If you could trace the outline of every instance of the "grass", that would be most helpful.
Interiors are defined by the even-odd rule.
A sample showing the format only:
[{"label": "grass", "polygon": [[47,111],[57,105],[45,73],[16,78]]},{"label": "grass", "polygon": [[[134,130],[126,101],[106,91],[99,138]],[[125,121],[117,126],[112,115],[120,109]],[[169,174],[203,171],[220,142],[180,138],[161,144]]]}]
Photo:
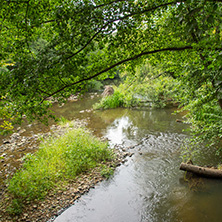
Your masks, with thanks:
[{"label": "grass", "polygon": [[58,125],[65,126],[65,125],[70,123],[70,121],[64,117],[62,116],[61,116],[58,122]]},{"label": "grass", "polygon": [[114,86],[114,93],[106,97],[102,98],[100,102],[95,104],[93,107],[95,109],[105,109],[121,107],[127,107],[129,108],[134,107],[147,106],[153,108],[163,108],[168,105],[181,98],[176,98],[178,93],[178,83],[173,79],[169,77],[165,76],[161,76],[157,79],[152,76],[140,79],[136,76],[130,78],[125,80],[125,82],[121,84],[117,87]]},{"label": "grass", "polygon": [[[22,207],[25,202],[41,199],[47,195],[48,191],[56,187],[59,183],[74,179],[80,174],[89,171],[103,162],[110,161],[113,157],[113,152],[108,148],[108,144],[100,141],[99,139],[92,136],[86,129],[79,128],[70,131],[61,137],[57,138],[51,138],[46,141],[41,143],[40,148],[34,155],[30,154],[26,155],[24,164],[21,170],[16,173],[9,182],[8,187],[8,191],[12,198],[11,206],[8,209],[9,213],[13,214],[17,214],[21,213]],[[107,168],[105,173],[108,173]]]},{"label": "grass", "polygon": [[120,92],[116,91],[115,91],[113,95],[110,95],[106,97],[102,98],[102,100],[98,103],[97,103],[92,107],[95,109],[107,109],[111,108],[111,109],[119,107],[122,107],[124,103],[124,99],[122,94]]},{"label": "grass", "polygon": [[109,179],[112,175],[113,177],[114,171],[114,169],[107,166],[103,166],[100,173],[101,173],[101,174],[104,178]]}]

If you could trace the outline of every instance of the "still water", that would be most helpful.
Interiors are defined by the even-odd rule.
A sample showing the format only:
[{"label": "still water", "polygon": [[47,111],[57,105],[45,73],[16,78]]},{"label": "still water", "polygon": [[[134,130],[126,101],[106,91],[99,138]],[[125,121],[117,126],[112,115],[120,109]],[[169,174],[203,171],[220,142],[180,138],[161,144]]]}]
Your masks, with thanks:
[{"label": "still water", "polygon": [[[77,118],[86,120],[90,129],[98,136],[102,136],[108,138],[111,146],[120,145],[135,153],[126,163],[116,169],[114,176],[107,181],[103,181],[84,195],[72,206],[55,219],[55,222],[147,222],[177,221],[186,222],[218,222],[222,220],[222,182],[217,180],[203,179],[198,179],[194,187],[184,180],[184,172],[179,171],[179,166],[181,162],[180,153],[180,148],[184,140],[188,135],[184,130],[188,126],[175,121],[182,116],[173,115],[174,109],[153,110],[147,109],[132,110],[126,109],[119,109],[91,112],[82,111],[90,108],[96,100],[92,99],[67,104],[61,109],[55,108],[58,115],[63,115],[70,119]],[[204,150],[201,158],[198,159],[199,163],[204,164],[214,164],[218,163],[218,158],[208,151]]]}]

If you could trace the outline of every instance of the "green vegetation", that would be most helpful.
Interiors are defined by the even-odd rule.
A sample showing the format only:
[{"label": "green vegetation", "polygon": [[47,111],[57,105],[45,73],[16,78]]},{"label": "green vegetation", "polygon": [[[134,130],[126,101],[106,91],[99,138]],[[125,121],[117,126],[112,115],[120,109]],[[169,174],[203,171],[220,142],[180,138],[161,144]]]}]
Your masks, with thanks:
[{"label": "green vegetation", "polygon": [[[35,119],[45,121],[53,116],[49,111],[50,103],[47,98],[55,98],[62,102],[72,94],[86,91],[94,84],[96,89],[100,87],[98,83],[89,82],[93,80],[100,81],[125,72],[128,80],[136,76],[138,65],[150,64],[149,70],[141,66],[141,74],[138,79],[142,85],[136,84],[134,92],[132,86],[127,83],[112,96],[99,104],[103,108],[121,106],[136,106],[138,101],[134,94],[141,95],[151,101],[154,106],[161,107],[166,105],[168,98],[173,98],[180,103],[183,108],[189,111],[188,120],[192,125],[193,135],[201,140],[209,139],[209,145],[215,145],[221,142],[222,90],[222,50],[221,46],[222,34],[222,0],[184,0],[180,1],[164,0],[137,1],[133,0],[95,0],[77,1],[73,0],[61,1],[53,0],[37,1],[32,0],[28,1],[0,1],[0,28],[1,50],[0,57],[0,105],[5,108],[4,112],[0,111],[1,118],[6,121],[2,128],[10,127],[10,123],[20,123],[25,115],[27,119],[31,121]],[[151,80],[153,72],[153,79],[159,76],[160,82],[153,80],[147,85],[143,80]],[[171,84],[177,84],[169,96]]]},{"label": "green vegetation", "polygon": [[124,95],[120,92],[116,90],[115,90],[114,94],[103,98],[101,101],[93,106],[94,109],[105,109],[121,107],[124,105]]},{"label": "green vegetation", "polygon": [[[185,88],[189,84],[191,90],[197,90],[207,83],[212,85],[212,96],[222,104],[221,95],[221,66],[222,62],[221,45],[222,32],[221,27],[221,2],[212,0],[182,1],[159,0],[155,1],[136,1],[132,0],[120,1],[103,0],[95,1],[65,1],[47,0],[42,2],[28,1],[2,1],[0,5],[1,9],[0,16],[1,29],[0,33],[1,45],[0,98],[5,97],[0,102],[2,106],[6,106],[14,122],[22,121],[23,113],[30,120],[36,119],[43,120],[53,116],[47,111],[50,104],[45,100],[49,97],[54,97],[60,101],[79,91],[84,91],[91,84],[95,84],[91,80],[102,80],[112,77],[126,69],[133,75],[137,64],[143,64],[148,59],[151,66],[163,71],[167,75],[182,81]],[[96,82],[96,88],[100,87]]]},{"label": "green vegetation", "polygon": [[107,166],[103,166],[100,173],[101,173],[101,175],[107,179],[109,179],[114,173],[114,169]]},{"label": "green vegetation", "polygon": [[222,150],[222,143],[221,145],[222,137],[222,117],[221,110],[218,105],[218,101],[216,99],[212,101],[208,101],[201,104],[198,100],[192,99],[189,104],[185,105],[181,110],[189,110],[185,116],[187,122],[191,124],[189,131],[193,137],[188,142],[187,146],[183,150],[182,154],[182,158],[186,161],[195,157],[202,154],[201,149],[198,148],[198,145],[203,145],[207,147],[216,149],[216,153],[217,155],[221,154]]},{"label": "green vegetation", "polygon": [[[31,201],[44,198],[48,192],[48,191],[62,183],[71,179],[75,179],[80,174],[91,170],[102,163],[112,160],[113,156],[113,152],[108,148],[108,144],[100,141],[100,140],[92,136],[86,129],[79,128],[68,132],[64,136],[57,138],[52,138],[40,145],[40,149],[34,154],[28,154],[26,155],[24,164],[21,170],[16,173],[9,182],[8,186],[8,190],[12,198],[12,203],[8,210],[11,213],[20,213],[23,205],[26,201]],[[102,174],[106,177],[110,171],[108,168],[103,168]]]},{"label": "green vegetation", "polygon": [[114,94],[106,97],[102,98],[100,102],[94,105],[94,109],[106,109],[120,107],[129,107],[150,106],[154,108],[162,108],[177,101],[178,90],[177,85],[178,87],[178,81],[164,74],[159,74],[160,71],[154,69],[147,63],[137,66],[134,75],[131,73],[126,71],[122,73],[122,78],[125,81],[117,87],[114,86]]},{"label": "green vegetation", "polygon": [[71,124],[71,122],[67,119],[65,117],[61,116],[58,121],[58,125],[59,125],[63,126],[67,124]]},{"label": "green vegetation", "polygon": [[167,75],[167,73],[161,71],[161,69],[154,68],[147,62],[138,66],[137,66],[133,74],[128,71],[123,72],[121,77],[124,79],[124,83],[120,84],[119,86],[114,88],[115,90],[114,94],[110,96],[101,99],[99,103],[94,105],[94,109],[104,109],[120,107],[150,106],[154,108],[162,108],[172,104],[177,104],[180,108],[178,112],[182,112],[184,111],[187,113],[184,118],[187,123],[191,124],[190,131],[193,136],[186,147],[184,147],[182,156],[185,161],[198,154],[199,150],[197,149],[198,145],[204,142],[205,146],[218,148],[216,153],[220,153],[222,134],[222,114],[217,97],[216,99],[214,89],[211,83],[207,83],[203,84],[197,89],[188,82],[185,84],[184,80]]}]

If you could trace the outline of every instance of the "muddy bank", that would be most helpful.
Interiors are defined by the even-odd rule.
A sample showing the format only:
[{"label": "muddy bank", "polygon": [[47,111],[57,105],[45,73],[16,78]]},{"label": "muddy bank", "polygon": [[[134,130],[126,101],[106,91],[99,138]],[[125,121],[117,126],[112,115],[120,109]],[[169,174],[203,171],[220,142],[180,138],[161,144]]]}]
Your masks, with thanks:
[{"label": "muddy bank", "polygon": [[[10,197],[9,198],[6,190],[7,186],[2,180],[1,189],[0,221],[43,221],[47,221],[51,218],[54,218],[70,205],[83,194],[87,192],[91,188],[93,188],[96,184],[105,179],[101,174],[101,168],[94,168],[92,171],[80,176],[75,181],[69,181],[65,184],[59,184],[59,188],[51,191],[44,200],[29,203],[28,201],[26,204],[25,209],[21,215],[17,216],[10,216],[6,210],[8,206]],[[23,162],[23,156],[29,152],[35,152],[38,148],[41,138],[46,138],[52,135],[62,136],[68,130],[85,125],[85,123],[81,121],[77,122],[75,120],[75,124],[60,126],[53,125],[50,132],[41,134],[37,134],[31,137],[22,136],[22,132],[20,128],[17,133],[12,134],[10,138],[3,141],[3,144],[0,148],[1,163],[3,167],[1,169],[1,174],[6,175],[4,179],[11,177],[16,170],[20,168]],[[115,151],[116,155],[114,160],[103,164],[106,165],[114,169],[122,163],[126,161],[126,157],[132,155],[132,154],[116,148]],[[16,156],[12,154],[16,152]]]}]

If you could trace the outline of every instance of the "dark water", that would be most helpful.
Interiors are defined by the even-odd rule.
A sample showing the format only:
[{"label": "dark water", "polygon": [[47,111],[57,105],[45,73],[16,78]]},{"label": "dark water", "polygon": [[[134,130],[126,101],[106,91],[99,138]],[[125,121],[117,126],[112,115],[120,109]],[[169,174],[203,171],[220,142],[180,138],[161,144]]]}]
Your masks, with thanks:
[{"label": "dark water", "polygon": [[[131,147],[137,144],[139,145],[129,150],[136,153],[127,162],[116,170],[115,174],[110,180],[102,182],[88,193],[80,198],[75,204],[61,214],[55,221],[60,222],[134,222],[138,221],[143,222],[147,221],[158,222],[167,221],[171,222],[178,221],[188,222],[221,221],[222,215],[221,205],[222,199],[222,182],[217,180],[203,179],[194,180],[194,184],[184,181],[184,172],[179,171],[179,166],[181,162],[180,153],[180,148],[184,140],[188,135],[183,131],[187,126],[175,121],[182,116],[172,115],[174,109],[155,110],[143,109],[139,110],[119,109],[98,111],[91,113],[84,112],[80,115],[76,113],[77,117],[87,119],[88,125],[97,135],[105,137],[109,139],[111,146],[117,144],[127,147]],[[218,163],[218,158],[214,156],[211,152],[204,150],[201,157],[198,162],[214,164]],[[72,110],[75,112],[76,108],[73,103],[68,105],[67,110],[70,114],[70,119]],[[77,108],[80,111],[82,107]]]}]

